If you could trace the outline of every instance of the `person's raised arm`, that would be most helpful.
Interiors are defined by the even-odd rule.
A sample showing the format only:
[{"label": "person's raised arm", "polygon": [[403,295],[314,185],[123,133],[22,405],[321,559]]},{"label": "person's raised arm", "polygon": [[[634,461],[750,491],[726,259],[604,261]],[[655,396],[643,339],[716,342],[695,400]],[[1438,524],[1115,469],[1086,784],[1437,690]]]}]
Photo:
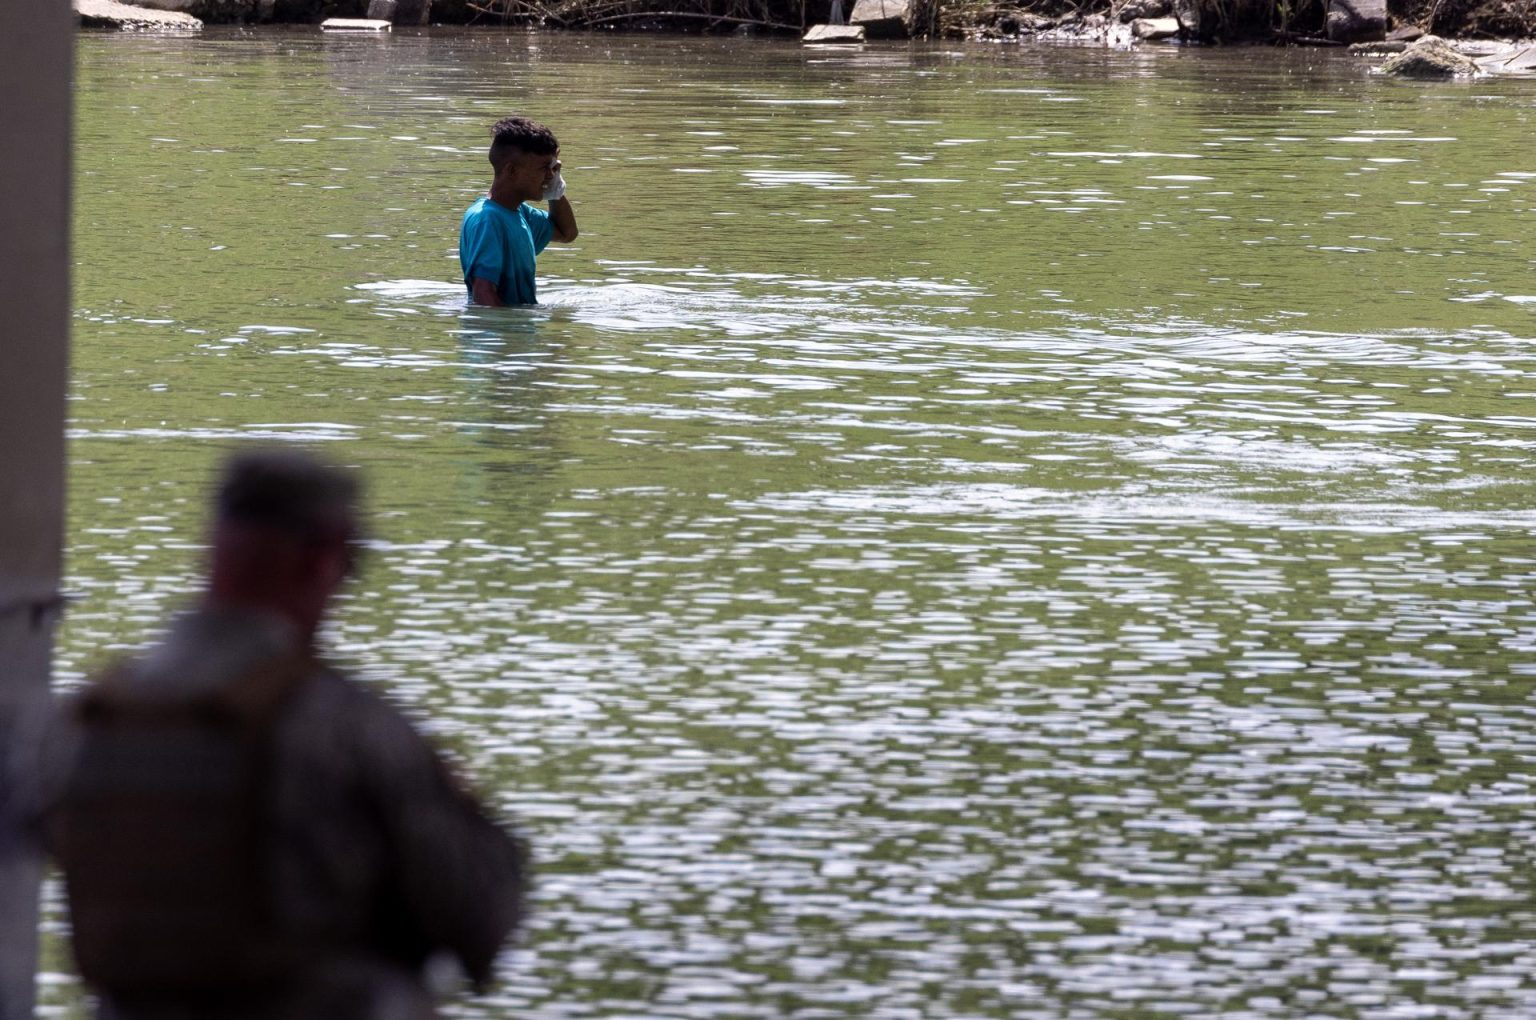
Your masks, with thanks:
[{"label": "person's raised arm", "polygon": [[496,307],[502,307],[503,303],[498,296],[495,284],[485,279],[478,277],[473,277],[471,284],[471,299],[474,304]]},{"label": "person's raised arm", "polygon": [[565,195],[566,186],[561,173],[562,164],[556,159],[553,176],[546,185],[543,197],[548,204],[553,240],[565,243],[573,242],[579,235],[573,208]]},{"label": "person's raised arm", "polygon": [[552,229],[552,239],[564,243],[573,242],[579,234],[572,204],[563,195],[549,203]]},{"label": "person's raised arm", "polygon": [[355,725],[360,732],[358,755],[366,764],[371,797],[388,842],[388,901],[400,904],[404,912],[396,919],[402,944],[421,951],[445,950],[457,957],[467,976],[482,990],[490,980],[498,949],[526,915],[530,865],[529,845],[514,832],[499,825],[425,741],[397,714],[360,701]]}]

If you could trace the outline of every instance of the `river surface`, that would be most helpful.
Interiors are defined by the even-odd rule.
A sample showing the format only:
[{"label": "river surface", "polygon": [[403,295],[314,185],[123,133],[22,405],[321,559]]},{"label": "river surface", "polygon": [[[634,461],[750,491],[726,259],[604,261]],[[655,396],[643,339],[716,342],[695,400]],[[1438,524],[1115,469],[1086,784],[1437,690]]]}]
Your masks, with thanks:
[{"label": "river surface", "polygon": [[[148,635],[195,591],[207,480],[218,456],[250,440],[311,443],[368,473],[374,522],[371,556],[327,636],[335,657],[410,705],[532,839],[539,861],[537,916],[497,992],[453,1006],[457,1018],[1529,1017],[1536,1013],[1536,546],[1536,144],[1536,82],[1413,84],[1380,79],[1345,54],[1303,51],[910,46],[818,51],[779,41],[442,32],[364,37],[212,29],[199,39],[80,37],[69,587],[58,674],[66,685]],[[467,311],[456,263],[458,215],[487,184],[487,124],[515,110],[557,130],[582,237],[541,257],[539,309]],[[81,1011],[57,935],[48,939],[47,1016]]]}]

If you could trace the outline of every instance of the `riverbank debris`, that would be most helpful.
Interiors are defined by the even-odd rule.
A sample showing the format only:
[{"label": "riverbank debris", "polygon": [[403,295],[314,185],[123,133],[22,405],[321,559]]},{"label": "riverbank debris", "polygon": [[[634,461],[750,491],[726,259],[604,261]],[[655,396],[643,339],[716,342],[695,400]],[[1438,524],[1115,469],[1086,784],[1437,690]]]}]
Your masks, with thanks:
[{"label": "riverbank debris", "polygon": [[156,32],[186,34],[200,32],[204,26],[201,20],[183,12],[140,7],[111,0],[73,0],[73,6],[80,28],[141,32]]},{"label": "riverbank debris", "polygon": [[802,43],[810,45],[831,45],[864,44],[866,37],[865,28],[861,25],[847,25],[820,24],[810,27],[802,37]]},{"label": "riverbank debris", "polygon": [[1180,28],[1178,20],[1172,17],[1160,18],[1139,18],[1132,21],[1130,25],[1134,37],[1139,40],[1154,41],[1172,38],[1178,35]]},{"label": "riverbank debris", "polygon": [[1522,75],[1536,73],[1536,44],[1528,43],[1516,43],[1509,45],[1494,53],[1474,59],[1480,69],[1488,73],[1499,75],[1517,74]]}]

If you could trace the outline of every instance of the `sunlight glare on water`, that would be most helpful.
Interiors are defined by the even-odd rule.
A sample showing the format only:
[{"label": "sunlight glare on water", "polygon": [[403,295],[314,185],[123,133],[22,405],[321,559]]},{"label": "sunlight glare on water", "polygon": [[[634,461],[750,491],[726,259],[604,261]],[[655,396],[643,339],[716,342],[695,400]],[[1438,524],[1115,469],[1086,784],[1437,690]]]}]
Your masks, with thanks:
[{"label": "sunlight glare on water", "polygon": [[[61,638],[65,683],[148,635],[195,589],[205,484],[218,454],[247,439],[312,443],[369,473],[374,553],[328,636],[337,658],[410,705],[530,835],[540,863],[536,919],[497,993],[452,1007],[462,1017],[1522,1017],[1536,1012],[1536,955],[1531,458],[1536,422],[1533,92],[1519,80],[1429,86],[1382,80],[1342,53],[885,46],[830,54],[775,41],[437,32],[343,39],[306,31],[208,31],[202,39],[81,38],[69,585],[81,594]],[[548,120],[558,133],[582,237],[541,257],[539,308],[467,310],[456,257],[458,215],[486,185],[485,127],[512,110]],[[50,938],[45,1015],[74,1015],[80,999]]]}]

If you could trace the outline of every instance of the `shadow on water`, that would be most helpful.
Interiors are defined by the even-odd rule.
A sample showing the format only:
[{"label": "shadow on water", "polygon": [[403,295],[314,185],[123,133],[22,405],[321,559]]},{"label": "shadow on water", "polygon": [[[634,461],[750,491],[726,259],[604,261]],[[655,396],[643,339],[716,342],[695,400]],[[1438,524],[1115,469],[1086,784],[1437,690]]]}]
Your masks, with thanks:
[{"label": "shadow on water", "polygon": [[442,323],[457,349],[458,370],[451,411],[445,420],[479,450],[477,482],[468,494],[472,501],[490,500],[516,509],[518,516],[537,516],[555,497],[550,487],[568,456],[561,443],[562,418],[548,407],[559,391],[557,380],[567,362],[569,314],[552,305],[496,308],[469,305],[462,285],[407,279],[360,284],[356,288],[378,301],[372,312],[383,316],[422,315]]},{"label": "shadow on water", "polygon": [[554,393],[549,384],[560,369],[562,345],[554,335],[551,312],[541,308],[469,309],[461,313],[455,333],[461,349],[461,395],[466,407],[479,408],[477,420],[459,426],[492,454],[483,463],[484,476],[492,498],[515,500],[529,510],[528,497],[543,490],[541,483],[557,470],[562,456],[559,439],[560,420],[547,406]]}]

